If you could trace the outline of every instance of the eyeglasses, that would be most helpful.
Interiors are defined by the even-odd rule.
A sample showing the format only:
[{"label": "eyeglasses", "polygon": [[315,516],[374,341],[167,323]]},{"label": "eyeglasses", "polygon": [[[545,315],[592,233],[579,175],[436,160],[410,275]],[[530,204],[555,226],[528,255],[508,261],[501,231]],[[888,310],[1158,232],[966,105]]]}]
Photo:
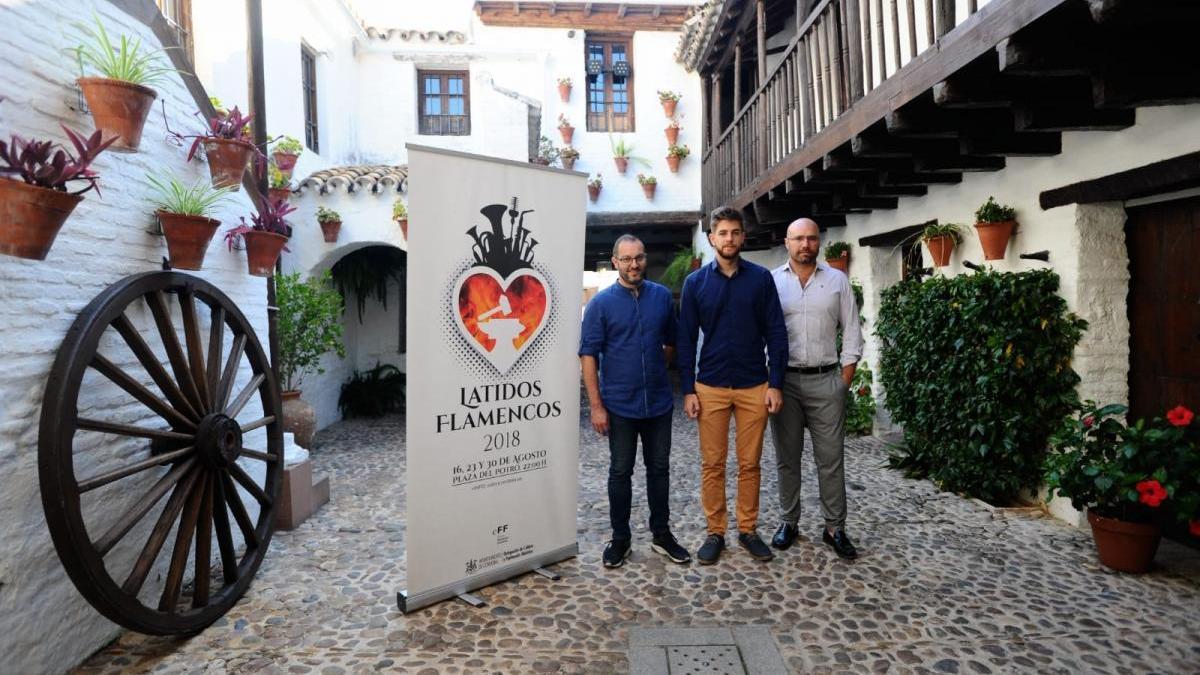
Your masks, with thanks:
[{"label": "eyeglasses", "polygon": [[807,241],[812,242],[819,242],[820,237],[815,235],[811,235],[807,236],[797,236],[787,237],[787,240],[797,242]]},{"label": "eyeglasses", "polygon": [[645,254],[641,254],[636,256],[625,256],[616,259],[619,264],[628,265],[634,262],[641,264],[645,262],[647,258]]}]

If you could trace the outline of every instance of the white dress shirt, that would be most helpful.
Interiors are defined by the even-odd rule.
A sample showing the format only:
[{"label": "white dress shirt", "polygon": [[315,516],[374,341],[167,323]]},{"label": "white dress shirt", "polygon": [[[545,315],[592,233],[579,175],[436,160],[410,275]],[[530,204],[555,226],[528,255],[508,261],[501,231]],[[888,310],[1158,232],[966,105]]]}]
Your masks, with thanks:
[{"label": "white dress shirt", "polygon": [[[806,286],[802,285],[798,276],[788,262],[772,271],[785,319],[789,341],[789,354],[788,365],[792,367],[815,367],[838,363],[843,366],[857,363],[862,356],[863,338],[853,291],[846,275],[818,260],[815,269]],[[843,331],[842,353],[839,360],[836,341],[839,324]]]}]

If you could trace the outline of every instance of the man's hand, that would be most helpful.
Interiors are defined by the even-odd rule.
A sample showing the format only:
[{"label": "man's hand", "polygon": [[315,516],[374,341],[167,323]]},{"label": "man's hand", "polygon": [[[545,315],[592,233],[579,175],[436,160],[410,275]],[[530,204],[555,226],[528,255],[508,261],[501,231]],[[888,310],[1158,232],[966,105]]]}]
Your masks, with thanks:
[{"label": "man's hand", "polygon": [[783,399],[781,390],[777,388],[773,388],[769,387],[766,392],[765,401],[768,414],[774,414],[781,410]]},{"label": "man's hand", "polygon": [[841,376],[848,389],[851,385],[856,371],[856,364],[849,364],[842,367]]},{"label": "man's hand", "polygon": [[590,412],[591,424],[596,432],[601,435],[607,435],[609,430],[609,425],[608,414],[606,410],[603,406],[590,406]]},{"label": "man's hand", "polygon": [[696,394],[687,394],[684,398],[684,411],[690,419],[696,419],[700,411],[700,405],[698,397]]}]

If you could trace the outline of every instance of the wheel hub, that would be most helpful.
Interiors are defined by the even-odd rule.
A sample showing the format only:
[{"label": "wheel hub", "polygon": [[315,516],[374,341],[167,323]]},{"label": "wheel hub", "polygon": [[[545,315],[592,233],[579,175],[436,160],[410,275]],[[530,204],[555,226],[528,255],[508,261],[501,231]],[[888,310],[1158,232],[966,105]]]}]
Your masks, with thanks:
[{"label": "wheel hub", "polygon": [[242,449],[242,433],[240,425],[233,419],[223,414],[215,413],[207,416],[201,421],[196,433],[197,449],[202,461],[214,467],[228,466],[236,461]]}]

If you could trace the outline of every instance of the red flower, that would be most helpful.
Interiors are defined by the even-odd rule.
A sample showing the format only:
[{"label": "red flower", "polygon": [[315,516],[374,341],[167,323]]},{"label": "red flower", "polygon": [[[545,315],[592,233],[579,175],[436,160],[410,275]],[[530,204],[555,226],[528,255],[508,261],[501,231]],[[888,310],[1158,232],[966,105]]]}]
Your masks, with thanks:
[{"label": "red flower", "polygon": [[1195,521],[1191,521],[1189,524],[1189,530],[1192,536],[1200,537],[1200,520]]},{"label": "red flower", "polygon": [[1157,480],[1152,479],[1139,482],[1135,485],[1140,497],[1140,501],[1150,507],[1155,508],[1159,506],[1163,500],[1167,498],[1167,492]]},{"label": "red flower", "polygon": [[1167,412],[1167,420],[1173,425],[1179,427],[1188,427],[1194,418],[1194,413],[1182,405],[1180,405]]},{"label": "red flower", "polygon": [[1085,428],[1090,428],[1094,423],[1094,416],[1088,416],[1082,419],[1082,423]]}]

